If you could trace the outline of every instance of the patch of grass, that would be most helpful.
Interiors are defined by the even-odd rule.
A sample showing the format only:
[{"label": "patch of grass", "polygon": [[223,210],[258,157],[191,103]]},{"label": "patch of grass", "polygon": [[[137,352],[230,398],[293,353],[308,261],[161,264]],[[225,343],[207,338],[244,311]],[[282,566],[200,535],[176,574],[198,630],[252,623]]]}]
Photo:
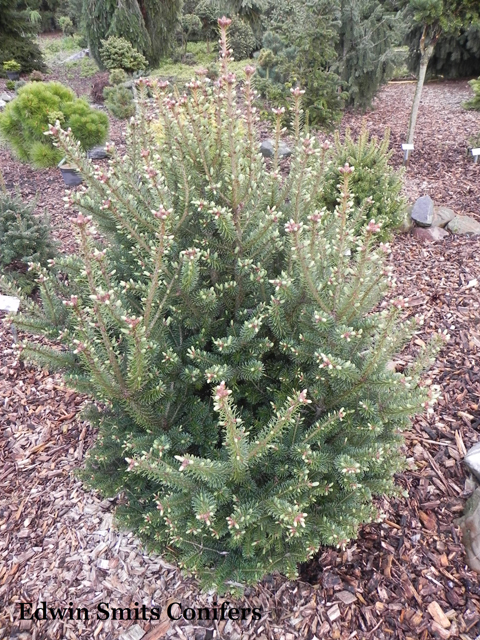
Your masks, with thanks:
[{"label": "patch of grass", "polygon": [[[161,61],[159,67],[151,72],[152,77],[157,77],[168,78],[179,84],[187,82],[195,76],[195,69],[201,67],[207,67],[218,60],[218,54],[211,45],[212,52],[207,54],[207,44],[204,42],[189,42],[187,48],[187,53],[193,54],[196,61],[194,65],[189,65],[179,62],[175,63],[170,59],[165,59]],[[236,73],[239,79],[244,79],[244,67],[250,64],[255,64],[254,60],[249,59],[239,61],[235,61],[229,64],[230,71]]]},{"label": "patch of grass", "polygon": [[88,57],[85,57],[80,60],[72,61],[65,64],[65,67],[68,69],[67,76],[69,78],[73,77],[77,74],[72,74],[71,70],[80,68],[80,77],[84,78],[88,78],[93,76],[98,72],[98,68],[94,60]]}]

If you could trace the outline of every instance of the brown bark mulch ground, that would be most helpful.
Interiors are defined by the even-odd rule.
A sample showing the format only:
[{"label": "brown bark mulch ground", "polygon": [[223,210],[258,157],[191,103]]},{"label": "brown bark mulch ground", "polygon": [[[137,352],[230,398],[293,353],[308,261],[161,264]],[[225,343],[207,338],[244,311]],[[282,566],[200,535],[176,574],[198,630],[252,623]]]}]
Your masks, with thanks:
[{"label": "brown bark mulch ground", "polygon": [[[194,580],[186,578],[157,556],[148,556],[130,533],[112,527],[112,503],[86,491],[73,476],[94,436],[88,424],[80,422],[77,415],[85,399],[64,387],[60,377],[18,363],[11,333],[4,322],[0,328],[0,639],[42,640],[47,638],[129,640],[170,638],[191,640],[258,638],[262,640],[385,639],[476,638],[480,633],[480,588],[477,575],[466,568],[464,551],[455,522],[473,486],[467,482],[461,461],[467,448],[477,441],[480,424],[480,238],[450,237],[441,244],[421,245],[409,235],[395,238],[390,259],[399,281],[396,293],[410,298],[409,314],[423,316],[423,322],[398,366],[402,367],[434,331],[445,330],[452,336],[425,379],[441,386],[442,396],[433,414],[415,419],[406,437],[407,470],[397,478],[407,497],[378,502],[384,513],[380,522],[362,528],[358,538],[343,551],[322,549],[314,560],[302,568],[299,580],[289,581],[276,575],[247,591],[240,606],[263,608],[260,621],[171,622],[165,614],[169,602],[181,602],[186,607],[212,606],[214,595],[201,595]],[[480,169],[465,154],[468,137],[480,129],[480,114],[461,110],[460,103],[469,96],[466,82],[429,85],[425,88],[415,152],[405,180],[405,191],[410,199],[428,192],[435,201],[480,219]],[[0,163],[8,188],[18,187],[23,197],[37,195],[39,209],[46,207],[51,214],[55,232],[66,250],[72,250],[71,232],[63,208],[64,187],[59,183],[56,170],[34,171],[14,161],[6,150],[0,150]],[[399,144],[403,142],[414,85],[394,84],[386,86],[366,120],[371,130],[381,135],[386,124],[392,126],[393,163],[401,164]],[[90,620],[20,621],[20,602],[31,602],[35,609],[42,600],[52,607],[87,607]],[[162,606],[160,622],[97,620],[96,607],[103,602],[113,607]],[[343,121],[358,131],[361,116],[347,113]],[[121,140],[121,125],[113,123],[113,137]]]}]

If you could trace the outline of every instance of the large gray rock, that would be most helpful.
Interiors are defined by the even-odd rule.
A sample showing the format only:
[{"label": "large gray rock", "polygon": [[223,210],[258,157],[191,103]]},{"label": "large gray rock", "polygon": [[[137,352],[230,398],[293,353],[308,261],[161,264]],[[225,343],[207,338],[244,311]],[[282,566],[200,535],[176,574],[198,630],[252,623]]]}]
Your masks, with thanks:
[{"label": "large gray rock", "polygon": [[466,550],[466,555],[467,563],[472,570],[480,573],[480,486],[474,492],[467,502],[465,506],[464,516],[455,521],[456,525],[460,526],[462,533],[462,540]]},{"label": "large gray rock", "polygon": [[[260,151],[264,157],[273,157],[275,152],[275,142],[271,139],[267,139],[261,143]],[[280,157],[287,157],[292,154],[292,150],[284,143],[280,141],[278,152]]]},{"label": "large gray rock", "polygon": [[4,108],[5,108],[6,104],[6,102],[0,99],[0,110]]},{"label": "large gray rock", "polygon": [[9,102],[12,100],[13,100],[14,96],[6,92],[2,92],[0,95],[0,100],[1,100],[8,103]]},{"label": "large gray rock", "polygon": [[455,218],[455,212],[451,209],[446,207],[440,206],[439,207],[435,206],[433,216],[432,227],[440,227],[444,228],[449,222]]},{"label": "large gray rock", "polygon": [[431,242],[435,242],[441,240],[450,235],[444,228],[438,227],[432,227],[427,228],[415,227],[413,231],[413,235],[421,242],[426,243]]},{"label": "large gray rock", "polygon": [[411,217],[418,226],[425,227],[430,227],[433,221],[434,203],[432,199],[428,195],[418,198],[415,202],[411,213]]},{"label": "large gray rock", "polygon": [[467,216],[456,216],[453,220],[449,222],[446,228],[451,232],[455,234],[462,235],[480,235],[480,222],[471,217]]},{"label": "large gray rock", "polygon": [[87,156],[88,158],[94,160],[99,160],[107,158],[109,154],[107,152],[104,146],[96,146],[89,150],[88,149]]},{"label": "large gray rock", "polygon": [[467,468],[480,480],[480,442],[478,442],[468,450],[464,459],[464,463]]}]

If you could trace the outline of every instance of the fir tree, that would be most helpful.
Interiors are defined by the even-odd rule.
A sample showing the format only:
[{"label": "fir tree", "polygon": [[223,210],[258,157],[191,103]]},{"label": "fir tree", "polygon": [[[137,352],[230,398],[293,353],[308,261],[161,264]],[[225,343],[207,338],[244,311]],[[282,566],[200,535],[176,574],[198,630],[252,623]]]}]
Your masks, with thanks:
[{"label": "fir tree", "polygon": [[[110,496],[122,491],[127,501],[116,513],[122,522],[137,531],[149,545],[199,577],[204,587],[223,591],[253,583],[274,569],[295,576],[297,564],[316,552],[320,544],[340,545],[356,535],[358,525],[375,517],[372,496],[394,492],[394,473],[404,464],[398,448],[409,417],[429,406],[436,392],[419,386],[420,361],[404,374],[393,372],[385,365],[407,340],[411,325],[401,320],[406,301],[399,297],[389,307],[374,311],[392,280],[383,262],[387,247],[376,244],[380,225],[371,219],[358,236],[353,231],[364,210],[353,205],[348,184],[354,167],[342,167],[340,203],[332,213],[315,205],[328,159],[328,149],[300,130],[302,90],[293,89],[295,150],[289,175],[282,181],[277,151],[269,167],[258,151],[252,85],[253,67],[247,67],[240,112],[235,75],[229,71],[226,32],[230,20],[221,18],[222,76],[212,87],[203,71],[187,87],[190,95],[170,94],[166,82],[147,84],[157,101],[159,123],[146,116],[147,82],[140,82],[138,112],[130,127],[124,156],[112,146],[109,169],[94,168],[78,150],[70,134],[53,125],[49,131],[68,159],[82,174],[88,189],[71,197],[79,213],[72,221],[79,236],[78,256],[57,262],[58,278],[41,273],[42,310],[16,319],[18,326],[62,342],[57,351],[33,344],[24,346],[23,356],[65,369],[67,382],[99,402],[89,417],[100,428],[97,443],[89,455],[84,478]],[[282,110],[277,110],[276,147],[280,142]]]},{"label": "fir tree", "polygon": [[365,108],[370,105],[380,86],[390,78],[394,68],[394,55],[393,44],[397,37],[400,27],[400,17],[398,12],[390,11],[378,0],[341,0],[341,23],[338,48],[341,67],[341,74],[345,88],[349,92],[348,103]]},{"label": "fir tree", "polygon": [[[276,57],[273,73],[269,73],[269,80],[257,84],[262,94],[269,98],[276,97],[285,99],[291,87],[297,85],[302,86],[304,91],[303,104],[309,124],[324,126],[331,126],[340,116],[344,101],[340,92],[341,84],[336,47],[338,40],[339,12],[335,2],[331,3],[326,0],[315,0],[309,4],[295,0],[281,0],[274,4],[268,15],[269,30],[265,33],[263,44],[266,49],[272,49]],[[259,68],[258,73],[261,77],[266,75],[266,71]]]}]

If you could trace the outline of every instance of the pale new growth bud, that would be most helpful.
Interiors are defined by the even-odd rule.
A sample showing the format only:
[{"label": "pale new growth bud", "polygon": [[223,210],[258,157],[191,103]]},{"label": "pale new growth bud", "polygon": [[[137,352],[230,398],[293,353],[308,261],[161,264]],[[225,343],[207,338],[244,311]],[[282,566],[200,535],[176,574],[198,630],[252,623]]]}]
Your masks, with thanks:
[{"label": "pale new growth bud", "polygon": [[299,87],[294,87],[296,88],[291,88],[290,91],[294,97],[299,97],[305,94],[305,90],[300,89]]},{"label": "pale new growth bud", "polygon": [[218,19],[218,24],[220,28],[224,29],[229,28],[227,27],[231,25],[231,19],[225,16],[222,17]]},{"label": "pale new growth bud", "polygon": [[310,404],[312,401],[308,399],[307,398],[307,389],[306,389],[299,393],[298,398],[299,403],[304,404]]},{"label": "pale new growth bud", "polygon": [[349,163],[344,163],[346,164],[342,167],[339,167],[339,172],[342,174],[350,174],[354,172],[354,167],[349,165]]},{"label": "pale new growth bud", "polygon": [[366,227],[367,232],[373,233],[377,233],[380,231],[381,227],[381,223],[375,223],[375,219],[371,219]]},{"label": "pale new growth bud", "polygon": [[294,233],[299,232],[302,228],[302,223],[297,223],[293,220],[292,219],[287,223],[285,225],[285,231],[288,233]]},{"label": "pale new growth bud", "polygon": [[224,381],[222,381],[215,389],[215,394],[214,396],[215,400],[220,401],[228,397],[232,392],[232,391],[227,388]]}]

